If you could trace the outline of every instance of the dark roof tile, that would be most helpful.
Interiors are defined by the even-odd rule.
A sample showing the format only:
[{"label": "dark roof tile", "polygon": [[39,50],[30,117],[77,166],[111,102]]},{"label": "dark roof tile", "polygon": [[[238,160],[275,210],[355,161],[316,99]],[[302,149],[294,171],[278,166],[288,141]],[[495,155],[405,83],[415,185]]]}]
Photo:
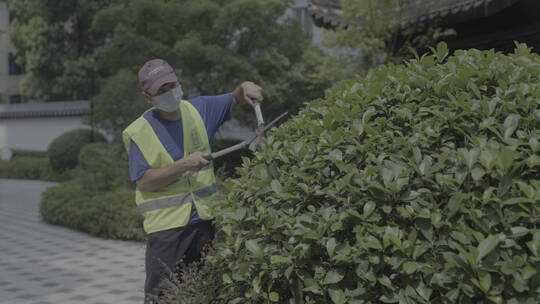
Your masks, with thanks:
[{"label": "dark roof tile", "polygon": [[0,118],[4,119],[15,118],[38,117],[49,117],[72,116],[81,116],[90,113],[90,101],[66,101],[62,102],[29,103],[25,104],[14,104],[0,105]]},{"label": "dark roof tile", "polygon": [[[445,24],[462,22],[477,18],[491,15],[513,4],[523,0],[414,0],[403,5],[401,12],[405,22],[410,23],[417,23],[428,20],[439,19]],[[341,18],[342,12],[341,6],[339,0],[309,0],[309,11],[313,18],[316,25],[332,28],[340,26],[348,26],[348,24],[342,24]]]}]

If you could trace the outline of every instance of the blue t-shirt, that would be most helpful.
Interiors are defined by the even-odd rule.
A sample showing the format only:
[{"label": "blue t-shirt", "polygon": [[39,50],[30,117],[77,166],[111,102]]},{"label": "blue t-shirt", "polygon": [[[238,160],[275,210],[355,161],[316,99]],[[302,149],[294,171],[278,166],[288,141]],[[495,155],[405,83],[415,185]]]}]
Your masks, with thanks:
[{"label": "blue t-shirt", "polygon": [[[215,96],[202,96],[188,100],[199,112],[205,125],[209,141],[211,143],[218,128],[226,121],[230,119],[233,100],[233,95],[231,93]],[[150,124],[159,139],[167,151],[175,161],[184,157],[183,150],[183,130],[181,120],[177,120],[173,121],[162,119],[155,110],[147,111],[143,116]],[[151,167],[145,159],[137,145],[132,140],[128,156],[130,175],[132,182],[136,182]],[[201,220],[198,215],[195,206],[192,211],[188,225],[199,223]]]}]

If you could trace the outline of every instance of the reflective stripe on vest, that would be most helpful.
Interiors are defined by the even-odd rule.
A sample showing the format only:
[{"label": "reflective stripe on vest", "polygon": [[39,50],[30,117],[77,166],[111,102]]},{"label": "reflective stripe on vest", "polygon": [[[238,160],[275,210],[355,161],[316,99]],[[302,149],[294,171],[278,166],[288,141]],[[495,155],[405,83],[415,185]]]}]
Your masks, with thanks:
[{"label": "reflective stripe on vest", "polygon": [[[150,201],[145,202],[139,205],[138,208],[140,212],[146,212],[154,210],[176,206],[179,206],[184,204],[193,202],[193,196],[189,193],[173,197],[167,198]],[[197,190],[191,193],[196,196],[196,199],[203,199],[209,197],[218,191],[218,187],[216,183],[211,186]]]}]

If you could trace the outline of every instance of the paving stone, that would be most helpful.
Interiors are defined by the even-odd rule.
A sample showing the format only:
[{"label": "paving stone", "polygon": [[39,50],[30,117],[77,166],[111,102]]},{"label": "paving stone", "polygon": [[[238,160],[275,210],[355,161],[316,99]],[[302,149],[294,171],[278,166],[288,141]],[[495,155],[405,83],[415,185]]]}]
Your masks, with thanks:
[{"label": "paving stone", "polygon": [[2,202],[0,213],[0,262],[0,304],[70,304],[74,303],[91,304],[143,304],[144,270],[144,244],[140,243],[101,239],[62,227],[49,225],[40,219],[39,204],[42,191],[55,184],[37,181],[0,179],[0,195]]},{"label": "paving stone", "polygon": [[35,294],[31,294],[27,293],[26,294],[20,295],[15,298],[22,299],[30,299],[38,297],[39,296]]}]

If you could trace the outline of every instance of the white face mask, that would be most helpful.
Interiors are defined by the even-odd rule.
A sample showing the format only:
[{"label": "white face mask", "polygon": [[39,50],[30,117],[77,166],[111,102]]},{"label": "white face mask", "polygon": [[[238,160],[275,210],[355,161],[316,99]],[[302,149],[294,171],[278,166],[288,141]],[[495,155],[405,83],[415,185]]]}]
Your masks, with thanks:
[{"label": "white face mask", "polygon": [[160,95],[154,97],[155,103],[155,107],[166,112],[173,112],[179,109],[179,104],[180,100],[183,96],[183,93],[180,87],[175,87],[177,88],[172,89],[167,92]]}]

